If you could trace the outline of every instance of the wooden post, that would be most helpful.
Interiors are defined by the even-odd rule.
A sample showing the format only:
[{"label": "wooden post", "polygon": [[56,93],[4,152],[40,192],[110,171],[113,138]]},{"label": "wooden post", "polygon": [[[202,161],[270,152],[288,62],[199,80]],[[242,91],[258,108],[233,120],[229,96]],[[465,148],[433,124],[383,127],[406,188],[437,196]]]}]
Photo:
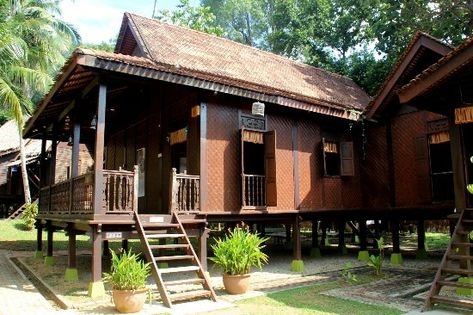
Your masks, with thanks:
[{"label": "wooden post", "polygon": [[302,260],[301,246],[300,225],[300,216],[296,215],[292,225],[293,227],[293,260],[291,264],[291,270],[297,272],[303,272],[304,270],[304,264]]},{"label": "wooden post", "polygon": [[171,214],[178,211],[178,206],[177,197],[178,193],[177,176],[177,172],[176,168],[172,168],[171,173],[170,180],[170,184],[169,189],[170,187],[169,196],[169,208],[170,214]]},{"label": "wooden post", "polygon": [[[136,213],[138,213],[138,199],[139,181],[139,177],[138,179],[139,173],[139,167],[138,165],[134,165],[134,181],[133,185],[134,189],[133,194],[133,211]],[[128,246],[128,241],[127,244]]]},{"label": "wooden post", "polygon": [[318,221],[316,220],[312,220],[312,248],[317,248],[319,247],[318,238]]},{"label": "wooden post", "polygon": [[339,236],[338,247],[338,251],[340,255],[346,254],[345,241],[345,221],[339,221],[338,224]]},{"label": "wooden post", "polygon": [[109,242],[108,240],[104,240],[103,243],[103,256],[105,257],[109,257],[110,255],[110,251]]},{"label": "wooden post", "polygon": [[80,129],[81,127],[79,122],[75,122],[73,127],[73,131],[71,157],[71,178],[77,177],[79,174],[79,160],[80,138]]},{"label": "wooden post", "polygon": [[44,130],[42,137],[41,147],[40,164],[39,174],[40,176],[40,188],[41,188],[46,185],[46,171],[45,167],[46,149],[47,140],[46,137],[46,133]]},{"label": "wooden post", "polygon": [[101,214],[104,212],[102,208],[103,198],[102,194],[103,180],[103,169],[104,147],[105,123],[106,103],[106,99],[107,89],[106,85],[100,84],[98,96],[97,119],[96,132],[95,143],[94,166],[94,214]]},{"label": "wooden post", "polygon": [[201,102],[200,107],[200,184],[200,211],[207,211],[208,199],[208,185],[207,181],[208,177],[208,173],[207,146],[207,106],[205,102]]},{"label": "wooden post", "polygon": [[465,188],[467,184],[465,178],[465,165],[461,135],[460,125],[455,124],[454,115],[449,118],[449,124],[450,142],[452,163],[455,204],[456,209],[460,212],[466,208],[467,202],[467,193]]},{"label": "wooden post", "polygon": [[289,224],[285,224],[286,236],[286,244],[289,244],[291,240],[291,225]]},{"label": "wooden post", "polygon": [[202,267],[204,271],[207,271],[208,267],[207,266],[207,240],[209,236],[209,231],[211,231],[207,228],[205,227],[201,229],[200,228],[199,239],[199,259]]},{"label": "wooden post", "polygon": [[365,221],[364,219],[359,221],[359,226],[360,236],[359,234],[360,240],[360,250],[362,251],[366,251],[367,249],[367,230],[366,219]]},{"label": "wooden post", "polygon": [[37,231],[37,246],[36,251],[34,255],[35,258],[43,258],[43,254],[42,252],[43,248],[42,243],[42,230],[43,228],[41,220],[39,220],[37,219],[35,224]]},{"label": "wooden post", "polygon": [[53,236],[54,230],[52,226],[51,221],[47,221],[46,225],[47,231],[47,255],[46,255],[44,263],[47,265],[51,266],[54,264],[53,251]]},{"label": "wooden post", "polygon": [[418,244],[418,248],[416,256],[418,258],[426,258],[427,254],[425,246],[425,231],[424,220],[420,219],[417,223]]},{"label": "wooden post", "polygon": [[51,194],[52,192],[51,187],[55,182],[56,166],[57,146],[56,136],[57,128],[53,126],[53,135],[51,152],[51,156],[49,173],[49,196],[48,209],[48,213],[51,213],[52,198]]},{"label": "wooden post", "polygon": [[76,261],[76,233],[74,229],[74,225],[71,223],[67,225],[68,239],[68,266],[65,273],[64,279],[68,281],[78,281],[79,277],[78,276],[78,271]]},{"label": "wooden post", "polygon": [[128,252],[129,246],[129,244],[128,239],[123,239],[122,242],[122,247],[124,251]]},{"label": "wooden post", "polygon": [[97,225],[92,225],[92,241],[93,245],[92,254],[92,282],[97,282],[101,281],[102,277],[102,243],[101,226]]},{"label": "wooden post", "polygon": [[400,253],[400,247],[399,228],[399,221],[396,219],[395,219],[391,221],[392,238],[393,246],[393,253]]}]

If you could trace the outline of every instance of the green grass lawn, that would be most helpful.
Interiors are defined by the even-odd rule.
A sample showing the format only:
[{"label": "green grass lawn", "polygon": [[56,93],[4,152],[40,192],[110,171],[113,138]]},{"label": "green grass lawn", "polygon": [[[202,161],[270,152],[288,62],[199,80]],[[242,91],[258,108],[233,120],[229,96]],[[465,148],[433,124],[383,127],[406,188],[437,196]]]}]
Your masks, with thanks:
[{"label": "green grass lawn", "polygon": [[349,285],[340,281],[336,281],[318,285],[308,286],[291,289],[268,294],[264,296],[248,299],[236,302],[237,308],[213,312],[210,314],[254,314],[263,315],[286,314],[296,315],[311,314],[327,314],[374,315],[382,314],[385,315],[395,315],[402,314],[402,311],[392,308],[367,304],[350,300],[346,300],[320,294],[324,291]]}]

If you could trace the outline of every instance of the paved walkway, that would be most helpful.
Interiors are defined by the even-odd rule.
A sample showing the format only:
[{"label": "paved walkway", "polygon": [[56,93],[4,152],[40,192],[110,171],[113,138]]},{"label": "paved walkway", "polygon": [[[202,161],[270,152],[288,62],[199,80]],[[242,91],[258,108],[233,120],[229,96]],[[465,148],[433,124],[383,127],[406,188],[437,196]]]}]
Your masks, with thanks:
[{"label": "paved walkway", "polygon": [[0,249],[0,315],[15,314],[49,314],[56,311],[40,293],[36,289],[10,261],[7,256],[8,252]]}]

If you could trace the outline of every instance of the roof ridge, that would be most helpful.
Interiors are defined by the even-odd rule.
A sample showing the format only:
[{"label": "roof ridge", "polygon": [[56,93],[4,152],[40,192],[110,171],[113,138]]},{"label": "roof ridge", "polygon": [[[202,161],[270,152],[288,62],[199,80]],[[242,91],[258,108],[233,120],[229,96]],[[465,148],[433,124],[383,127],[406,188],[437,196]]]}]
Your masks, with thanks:
[{"label": "roof ridge", "polygon": [[295,63],[307,67],[313,68],[319,70],[328,74],[334,76],[350,81],[356,84],[353,79],[349,78],[348,76],[342,75],[338,73],[332,72],[322,68],[318,67],[284,56],[280,55],[276,53],[265,50],[226,38],[196,30],[183,26],[162,21],[156,19],[143,16],[134,13],[130,13],[126,13],[127,14],[141,18],[157,23],[177,28],[211,37],[234,44],[239,45],[247,49],[251,49],[262,53],[285,61]]}]

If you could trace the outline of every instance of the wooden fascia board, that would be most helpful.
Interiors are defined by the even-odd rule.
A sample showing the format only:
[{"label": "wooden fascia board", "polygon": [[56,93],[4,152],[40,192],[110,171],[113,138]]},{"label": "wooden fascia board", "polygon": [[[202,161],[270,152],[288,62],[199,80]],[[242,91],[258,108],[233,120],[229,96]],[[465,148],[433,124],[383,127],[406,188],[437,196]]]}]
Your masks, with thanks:
[{"label": "wooden fascia board", "polygon": [[473,44],[465,49],[460,53],[456,55],[424,77],[416,81],[415,81],[404,87],[398,92],[400,103],[403,104],[408,102],[419,96],[423,95],[431,89],[439,84],[446,79],[453,73],[457,72],[459,70],[467,63],[473,61]]},{"label": "wooden fascia board", "polygon": [[405,57],[401,64],[397,67],[395,74],[391,78],[383,90],[379,95],[374,101],[373,105],[367,115],[368,118],[372,118],[374,116],[378,109],[392,91],[396,84],[398,79],[400,78],[406,69],[410,64],[412,60],[422,46],[442,56],[444,56],[452,50],[451,48],[428,37],[421,36],[417,42],[413,46]]},{"label": "wooden fascia board", "polygon": [[30,132],[32,127],[33,127],[34,123],[47,106],[51,100],[58,90],[62,87],[66,80],[76,67],[78,63],[78,59],[82,56],[74,56],[72,60],[65,70],[59,77],[53,87],[50,91],[45,97],[36,110],[33,115],[28,121],[23,131],[23,137]]}]

